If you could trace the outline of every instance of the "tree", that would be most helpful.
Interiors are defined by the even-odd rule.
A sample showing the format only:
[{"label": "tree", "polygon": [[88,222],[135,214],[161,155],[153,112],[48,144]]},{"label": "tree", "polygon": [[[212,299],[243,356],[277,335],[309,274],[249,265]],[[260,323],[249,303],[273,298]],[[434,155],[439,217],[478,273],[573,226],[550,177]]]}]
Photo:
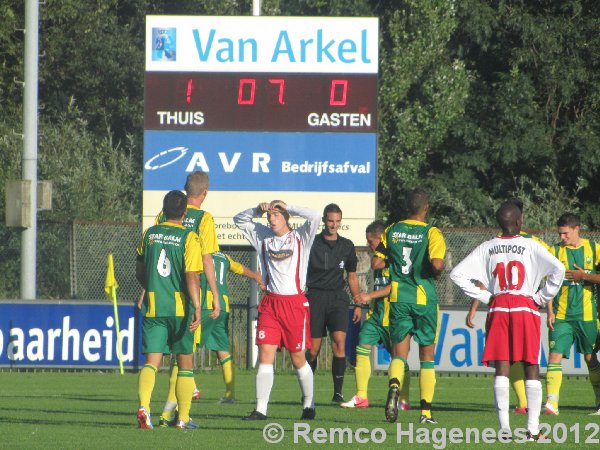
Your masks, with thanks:
[{"label": "tree", "polygon": [[[565,209],[580,206],[589,225],[600,224],[597,199],[600,119],[598,104],[600,89],[598,65],[600,42],[598,34],[599,14],[595,2],[578,0],[521,2],[470,0],[458,3],[457,15],[461,23],[456,32],[454,43],[456,56],[462,59],[473,76],[465,117],[439,149],[439,159],[434,171],[445,175],[444,181],[459,199],[488,193],[491,198],[499,200],[518,194],[531,204],[551,212],[540,225],[554,227],[555,216]],[[471,205],[483,219],[486,213],[487,205],[475,202]],[[553,202],[549,198],[562,199],[563,207]],[[465,178],[472,180],[466,187]]]},{"label": "tree", "polygon": [[382,23],[380,94],[380,108],[381,126],[379,160],[380,173],[379,195],[382,214],[394,220],[402,216],[402,197],[406,190],[417,185],[428,187],[428,183],[422,183],[431,170],[430,160],[435,149],[447,136],[451,128],[463,115],[469,84],[468,74],[462,61],[451,57],[449,43],[458,24],[453,3],[442,0],[429,2],[409,0],[400,2],[385,2],[379,11]]}]

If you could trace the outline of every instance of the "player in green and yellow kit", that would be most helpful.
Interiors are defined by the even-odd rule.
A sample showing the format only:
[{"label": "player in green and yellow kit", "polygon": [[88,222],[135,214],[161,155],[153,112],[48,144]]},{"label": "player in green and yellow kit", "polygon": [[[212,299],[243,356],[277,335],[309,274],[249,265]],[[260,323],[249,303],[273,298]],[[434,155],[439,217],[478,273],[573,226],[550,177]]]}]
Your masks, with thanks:
[{"label": "player in green and yellow kit", "polygon": [[371,264],[374,269],[383,268],[388,259],[391,281],[390,304],[390,332],[392,343],[392,360],[389,370],[389,391],[385,411],[387,420],[394,423],[397,419],[399,398],[412,336],[419,345],[420,369],[421,414],[420,423],[438,423],[431,417],[431,408],[435,387],[434,353],[437,336],[439,309],[434,280],[443,271],[446,246],[441,230],[425,222],[425,217],[429,207],[427,196],[423,190],[415,189],[408,193],[406,205],[409,215],[408,219],[390,225],[382,235],[382,240],[375,253]]},{"label": "player in green and yellow kit", "polygon": [[[356,361],[355,372],[357,392],[348,402],[340,403],[342,408],[365,408],[369,406],[368,395],[368,385],[371,374],[370,354],[372,346],[382,343],[391,354],[391,341],[389,331],[389,313],[390,309],[389,296],[390,291],[389,268],[374,270],[374,290],[369,293],[360,293],[356,302],[361,303],[370,302],[369,309],[365,320],[361,326],[356,349]],[[367,242],[372,251],[375,251],[381,241],[381,236],[386,227],[382,221],[373,221],[366,229],[366,236]],[[410,409],[410,404],[408,400],[408,394],[410,387],[410,374],[406,374],[402,385],[399,408],[403,410]],[[405,365],[405,373],[410,369]]]},{"label": "player in green and yellow kit", "polygon": [[[198,233],[202,246],[202,258],[205,276],[212,292],[218,296],[218,291],[213,260],[211,255],[219,250],[214,220],[210,213],[201,209],[203,203],[208,193],[209,183],[209,178],[207,174],[201,171],[195,171],[188,175],[184,188],[187,194],[187,212],[182,225]],[[177,379],[178,368],[175,360],[172,357],[168,396],[160,418],[160,426],[172,426],[176,421],[175,412],[177,405],[175,394],[175,383]],[[213,318],[218,317],[221,307],[218,301],[213,311]],[[164,221],[164,215],[161,211],[157,216],[154,223],[158,224]],[[195,388],[193,395],[194,400],[199,397],[200,392]],[[198,342],[201,328],[196,329],[196,340]]]},{"label": "player in green and yellow kit", "polygon": [[175,354],[180,369],[177,377],[175,390],[176,400],[179,405],[179,419],[175,425],[179,428],[198,428],[189,416],[191,400],[195,385],[193,377],[193,333],[200,325],[199,273],[203,270],[201,255],[201,244],[196,233],[182,225],[186,210],[187,196],[179,191],[170,191],[165,197],[163,203],[165,222],[151,227],[145,231],[137,250],[136,277],[146,292],[141,307],[143,317],[142,332],[142,351],[146,356],[146,362],[139,375],[138,387],[139,407],[137,416],[139,427],[145,429],[153,429],[150,414],[150,403],[157,370],[165,353]]},{"label": "player in green and yellow kit", "polygon": [[213,318],[213,294],[208,288],[208,282],[203,273],[201,277],[201,305],[202,310],[201,333],[195,336],[200,347],[206,346],[209,350],[215,351],[223,370],[223,377],[225,385],[225,393],[219,403],[235,403],[234,388],[234,375],[232,358],[230,351],[229,329],[228,329],[230,306],[230,295],[227,282],[227,276],[230,271],[254,280],[262,287],[262,278],[260,274],[237,262],[227,255],[216,251],[212,256],[222,308],[218,317]]},{"label": "player in green and yellow kit", "polygon": [[583,354],[589,373],[589,378],[595,394],[595,414],[600,415],[600,366],[594,348],[598,332],[596,294],[595,284],[600,283],[600,244],[580,237],[580,219],[576,214],[566,213],[557,220],[558,232],[562,242],[551,247],[551,251],[565,266],[566,270],[564,282],[558,294],[548,306],[549,349],[550,350],[546,382],[547,390],[547,400],[544,406],[544,413],[558,415],[559,393],[562,381],[562,358],[569,358],[570,348],[575,341],[577,351]]}]

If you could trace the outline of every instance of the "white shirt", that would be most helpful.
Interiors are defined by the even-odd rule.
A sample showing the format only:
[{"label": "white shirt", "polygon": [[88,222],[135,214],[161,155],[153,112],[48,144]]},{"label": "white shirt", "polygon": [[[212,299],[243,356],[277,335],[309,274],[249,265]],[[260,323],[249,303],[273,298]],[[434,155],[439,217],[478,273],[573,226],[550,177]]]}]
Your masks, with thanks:
[{"label": "white shirt", "polygon": [[240,212],[233,219],[236,225],[259,254],[259,262],[262,278],[268,292],[283,295],[290,295],[299,294],[304,291],[310,250],[321,221],[320,213],[312,209],[288,204],[287,210],[291,215],[305,217],[306,223],[282,236],[276,236],[270,227],[254,221],[251,219],[260,217],[254,208]]},{"label": "white shirt", "polygon": [[[543,306],[555,296],[562,284],[565,272],[564,265],[539,243],[534,240],[520,236],[499,236],[481,244],[453,269],[450,275],[453,282],[468,296],[487,304],[492,296],[505,293],[528,296],[532,298],[536,304]],[[488,290],[483,290],[476,286],[472,280],[480,281]],[[540,283],[545,279],[544,284],[540,287]]]}]

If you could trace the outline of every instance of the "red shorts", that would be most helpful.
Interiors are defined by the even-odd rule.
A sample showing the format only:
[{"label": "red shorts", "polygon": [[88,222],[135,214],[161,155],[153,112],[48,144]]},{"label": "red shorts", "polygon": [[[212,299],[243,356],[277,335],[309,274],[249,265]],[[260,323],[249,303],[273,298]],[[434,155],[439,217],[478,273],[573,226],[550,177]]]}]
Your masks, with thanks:
[{"label": "red shorts", "polygon": [[512,362],[523,361],[532,364],[539,364],[540,352],[540,341],[541,329],[539,308],[531,298],[519,295],[503,294],[492,299],[486,322],[486,340],[482,358],[482,362],[486,367],[493,361],[508,361]]},{"label": "red shorts", "polygon": [[285,348],[292,353],[311,348],[310,331],[310,313],[308,300],[303,294],[293,295],[280,295],[268,293],[263,296],[258,309],[258,316],[256,345],[267,344]]}]

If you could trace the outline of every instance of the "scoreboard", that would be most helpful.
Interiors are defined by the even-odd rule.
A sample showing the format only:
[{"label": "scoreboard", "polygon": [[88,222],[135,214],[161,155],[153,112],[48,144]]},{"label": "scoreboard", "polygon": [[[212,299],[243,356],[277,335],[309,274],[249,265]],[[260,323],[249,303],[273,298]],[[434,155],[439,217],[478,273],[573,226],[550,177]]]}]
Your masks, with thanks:
[{"label": "scoreboard", "polygon": [[197,74],[193,73],[161,74],[153,73],[146,76],[146,104],[145,129],[160,129],[167,126],[171,129],[186,129],[192,127],[201,127],[207,130],[242,131],[313,131],[326,127],[351,132],[358,128],[364,131],[374,131],[376,127],[376,98],[371,94],[377,90],[377,77],[303,74],[279,74],[223,73]]},{"label": "scoreboard", "polygon": [[210,178],[209,194],[203,205],[215,218],[219,242],[223,245],[248,245],[233,224],[232,217],[241,210],[275,199],[320,210],[328,203],[337,203],[343,211],[343,229],[339,232],[360,246],[364,241],[364,227],[374,219],[376,210],[378,21],[374,18],[147,16],[144,127],[144,190],[143,205],[144,227],[149,226],[162,205],[162,196],[171,189],[182,189],[187,175],[195,170],[206,171]]}]

